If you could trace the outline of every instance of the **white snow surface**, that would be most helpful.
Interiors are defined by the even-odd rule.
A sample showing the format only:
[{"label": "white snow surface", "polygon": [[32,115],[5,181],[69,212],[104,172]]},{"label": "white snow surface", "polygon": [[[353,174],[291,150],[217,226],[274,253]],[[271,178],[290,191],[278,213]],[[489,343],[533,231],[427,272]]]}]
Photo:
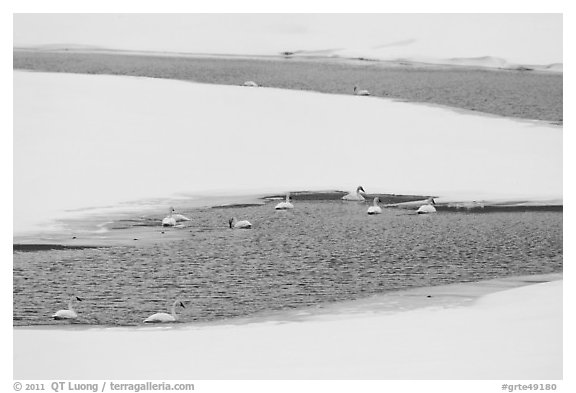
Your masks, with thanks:
[{"label": "white snow surface", "polygon": [[562,379],[562,280],[512,289],[487,295],[471,305],[456,307],[427,307],[404,312],[380,313],[368,311],[362,314],[339,312],[302,321],[277,322],[268,321],[236,325],[177,326],[73,329],[69,328],[14,328],[14,347],[18,349],[14,358],[15,379],[182,379],[190,380],[263,379],[333,379],[492,380],[535,380]]}]

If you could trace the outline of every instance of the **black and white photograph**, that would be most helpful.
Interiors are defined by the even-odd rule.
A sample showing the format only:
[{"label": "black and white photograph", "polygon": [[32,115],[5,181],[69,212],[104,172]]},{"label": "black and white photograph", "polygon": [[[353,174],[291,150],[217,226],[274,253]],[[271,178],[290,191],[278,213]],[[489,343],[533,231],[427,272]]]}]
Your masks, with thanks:
[{"label": "black and white photograph", "polygon": [[[563,288],[563,13],[401,13],[119,12],[13,12],[12,235],[12,374],[14,389],[57,391],[161,390],[210,391],[208,381],[268,382],[325,381],[310,391],[336,391],[335,381],[376,381],[347,391],[383,391],[387,381],[431,381],[418,391],[434,391],[434,381],[463,381],[466,392],[515,392],[530,383],[530,390],[564,391]],[[56,390],[51,381],[67,382]]]}]

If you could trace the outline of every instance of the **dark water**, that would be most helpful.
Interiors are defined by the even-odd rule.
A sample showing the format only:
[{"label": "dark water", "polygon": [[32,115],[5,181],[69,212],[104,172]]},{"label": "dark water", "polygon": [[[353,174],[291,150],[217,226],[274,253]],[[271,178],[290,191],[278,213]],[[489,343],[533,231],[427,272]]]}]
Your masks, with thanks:
[{"label": "dark water", "polygon": [[[418,215],[406,210],[384,209],[383,214],[376,216],[365,215],[367,205],[340,201],[297,202],[294,211],[273,211],[273,204],[229,209],[205,209],[195,211],[185,227],[167,229],[184,233],[184,240],[147,245],[101,248],[48,250],[37,252],[15,252],[13,265],[14,305],[14,325],[62,324],[49,316],[59,309],[65,308],[70,295],[80,296],[84,301],[75,305],[80,318],[76,323],[112,325],[137,325],[150,314],[166,310],[178,296],[187,307],[180,311],[182,322],[207,321],[250,315],[257,312],[287,309],[343,300],[355,299],[400,289],[479,280],[505,276],[562,272],[562,213],[550,211],[515,212],[479,212],[443,211],[430,215]],[[250,220],[254,225],[252,230],[229,230],[226,222],[232,216]],[[151,226],[145,229],[161,237],[162,227]],[[132,231],[130,226],[115,231]]]}]

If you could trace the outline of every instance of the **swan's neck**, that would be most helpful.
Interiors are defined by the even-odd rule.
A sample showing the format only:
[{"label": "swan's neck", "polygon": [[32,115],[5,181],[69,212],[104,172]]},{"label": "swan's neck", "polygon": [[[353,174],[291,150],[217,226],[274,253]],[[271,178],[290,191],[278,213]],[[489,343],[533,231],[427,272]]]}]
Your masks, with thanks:
[{"label": "swan's neck", "polygon": [[69,310],[74,312],[73,303],[73,299],[70,299],[68,303],[68,308]]},{"label": "swan's neck", "polygon": [[176,306],[178,302],[179,301],[175,301],[172,306],[171,309],[171,314],[176,320]]},{"label": "swan's neck", "polygon": [[288,203],[290,200],[290,193],[288,193],[287,192],[285,201]]},{"label": "swan's neck", "polygon": [[378,200],[376,197],[373,201],[373,206],[378,206]]}]

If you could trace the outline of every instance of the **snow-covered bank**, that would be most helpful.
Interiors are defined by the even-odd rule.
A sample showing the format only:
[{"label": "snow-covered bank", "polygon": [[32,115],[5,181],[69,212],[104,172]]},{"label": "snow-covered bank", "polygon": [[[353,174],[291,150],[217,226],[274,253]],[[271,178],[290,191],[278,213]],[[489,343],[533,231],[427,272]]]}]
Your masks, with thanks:
[{"label": "snow-covered bank", "polygon": [[295,190],[352,189],[361,183],[368,192],[434,195],[447,199],[537,201],[562,200],[562,128],[535,122],[514,120],[416,104],[402,103],[378,98],[334,95],[273,89],[249,89],[241,87],[206,85],[176,81],[124,77],[14,72],[14,230],[16,234],[39,229],[40,224],[71,215],[70,210],[115,205],[122,202],[161,199],[184,194],[201,194],[233,191],[242,194]]},{"label": "snow-covered bank", "polygon": [[533,380],[562,378],[562,280],[511,289],[486,295],[471,305],[454,307],[427,307],[404,312],[380,313],[368,310],[364,313],[337,312],[301,321],[276,322],[272,321],[238,325],[203,326],[183,325],[170,327],[69,329],[14,328],[14,379],[480,379]]},{"label": "snow-covered bank", "polygon": [[[438,61],[442,59],[491,57],[505,59],[505,63],[542,65],[562,62],[562,36],[563,18],[561,13],[504,13],[442,13],[435,5],[434,13],[296,14],[125,14],[120,18],[112,14],[40,14],[16,14],[14,21],[14,46],[33,47],[50,50],[66,47],[70,49],[97,49],[107,48],[121,50],[243,55],[275,55],[285,52],[307,55],[357,57],[384,59],[405,59]],[[149,36],[149,26],[158,26],[153,36]]]}]

